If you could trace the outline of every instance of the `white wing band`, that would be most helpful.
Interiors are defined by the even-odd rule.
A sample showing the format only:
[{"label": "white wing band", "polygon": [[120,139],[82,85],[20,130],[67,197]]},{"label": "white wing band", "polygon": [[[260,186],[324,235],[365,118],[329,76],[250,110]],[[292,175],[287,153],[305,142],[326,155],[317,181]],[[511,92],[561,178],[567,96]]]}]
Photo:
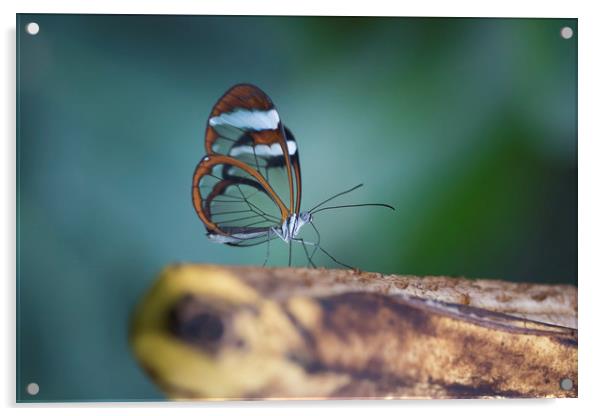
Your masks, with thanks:
[{"label": "white wing band", "polygon": [[[254,153],[258,156],[283,156],[282,148],[279,143],[274,143],[270,145],[262,144],[254,146],[246,145],[236,146],[232,147],[230,152],[230,156],[234,157],[247,154],[254,154]],[[297,146],[295,141],[287,141],[288,152],[291,156],[295,154],[297,150]]]},{"label": "white wing band", "polygon": [[253,130],[257,131],[266,130],[273,130],[277,128],[280,121],[277,111],[273,109],[266,111],[262,111],[242,109],[236,109],[235,111],[228,113],[224,113],[218,116],[211,117],[208,123],[212,126],[229,125],[242,130]]}]

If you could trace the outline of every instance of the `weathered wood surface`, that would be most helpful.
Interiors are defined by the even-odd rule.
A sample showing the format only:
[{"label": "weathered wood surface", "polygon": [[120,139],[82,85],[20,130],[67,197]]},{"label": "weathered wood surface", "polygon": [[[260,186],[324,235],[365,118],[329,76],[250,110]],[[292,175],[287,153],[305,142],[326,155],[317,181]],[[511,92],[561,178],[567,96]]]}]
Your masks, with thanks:
[{"label": "weathered wood surface", "polygon": [[[500,281],[429,277],[390,276],[341,270],[237,267],[202,265],[177,265],[166,269],[138,307],[132,320],[131,343],[139,363],[170,399],[390,398],[546,397],[577,397],[577,294],[574,286],[520,284]],[[573,385],[568,391],[560,387],[562,379],[570,379]]]}]

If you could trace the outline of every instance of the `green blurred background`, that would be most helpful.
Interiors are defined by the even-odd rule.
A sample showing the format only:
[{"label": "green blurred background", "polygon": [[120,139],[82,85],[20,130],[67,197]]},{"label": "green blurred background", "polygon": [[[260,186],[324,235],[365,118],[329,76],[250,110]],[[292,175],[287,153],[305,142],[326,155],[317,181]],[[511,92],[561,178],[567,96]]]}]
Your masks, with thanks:
[{"label": "green blurred background", "polygon": [[[303,177],[303,207],[308,208],[333,193],[362,182],[366,185],[340,202],[388,202],[398,211],[364,208],[322,212],[316,219],[324,246],[339,259],[362,269],[386,273],[446,275],[556,283],[577,283],[577,19],[488,19],[19,15],[17,21],[18,55],[18,399],[22,401],[69,400],[139,400],[163,398],[134,362],[127,343],[128,320],[134,306],[164,265],[173,262],[206,262],[230,264],[262,264],[266,248],[238,249],[209,243],[190,201],[192,170],[203,155],[203,132],[208,115],[217,98],[236,82],[252,82],[268,92],[299,142]],[[30,398],[24,390],[32,380],[40,384],[40,395]],[[25,24],[38,21],[41,31],[36,37],[24,33]],[[572,26],[575,36],[567,41],[560,36],[562,26]],[[284,264],[283,253],[276,253],[271,264]]]}]

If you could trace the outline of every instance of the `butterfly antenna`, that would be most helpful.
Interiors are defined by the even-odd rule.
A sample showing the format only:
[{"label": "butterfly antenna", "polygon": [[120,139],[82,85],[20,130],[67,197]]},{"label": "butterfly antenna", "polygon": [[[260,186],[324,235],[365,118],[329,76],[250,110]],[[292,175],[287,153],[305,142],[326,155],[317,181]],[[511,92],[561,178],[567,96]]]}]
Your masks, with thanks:
[{"label": "butterfly antenna", "polygon": [[344,205],[325,207],[312,212],[312,214],[318,213],[318,212],[326,210],[333,209],[352,207],[372,206],[376,206],[385,207],[395,211],[394,207],[388,204],[380,203],[367,203],[363,204],[354,204]]},{"label": "butterfly antenna", "polygon": [[363,186],[363,184],[359,184],[349,189],[332,196],[318,204],[308,211],[309,213],[313,213],[314,210],[328,202],[338,197],[351,192]]}]

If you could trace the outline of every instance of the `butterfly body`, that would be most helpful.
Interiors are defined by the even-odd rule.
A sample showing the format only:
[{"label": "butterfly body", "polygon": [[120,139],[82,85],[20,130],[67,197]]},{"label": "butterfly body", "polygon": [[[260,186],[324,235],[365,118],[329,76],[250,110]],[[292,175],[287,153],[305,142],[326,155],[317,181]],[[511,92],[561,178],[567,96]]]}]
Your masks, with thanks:
[{"label": "butterfly body", "polygon": [[312,218],[311,214],[307,212],[303,212],[298,215],[293,213],[284,221],[280,227],[270,227],[269,230],[259,230],[255,233],[237,233],[233,232],[229,237],[214,233],[206,233],[211,242],[221,243],[236,243],[246,239],[251,239],[270,234],[278,237],[286,243],[297,237],[302,226],[311,222]]}]

